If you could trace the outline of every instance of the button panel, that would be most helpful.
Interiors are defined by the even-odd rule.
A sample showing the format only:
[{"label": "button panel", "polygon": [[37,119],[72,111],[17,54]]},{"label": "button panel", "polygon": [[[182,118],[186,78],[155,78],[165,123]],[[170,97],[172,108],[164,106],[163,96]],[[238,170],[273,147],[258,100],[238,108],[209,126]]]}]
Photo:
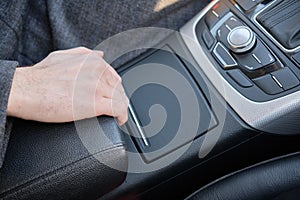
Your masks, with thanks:
[{"label": "button panel", "polygon": [[[291,89],[300,85],[298,77],[294,74],[290,68],[283,66],[287,65],[280,60],[250,27],[238,17],[232,13],[230,9],[223,3],[219,2],[212,7],[207,13],[201,26],[196,25],[196,32],[198,39],[203,41],[209,51],[222,67],[221,73],[229,80],[230,79],[236,83],[235,87],[240,87],[239,91],[249,94],[255,93],[272,95],[276,95]],[[250,10],[263,1],[259,0],[254,1],[250,0],[238,1],[238,3],[244,10]],[[300,53],[299,56],[295,56],[294,59],[300,63]]]},{"label": "button panel", "polygon": [[277,80],[278,84],[285,90],[288,90],[295,87],[299,85],[299,81],[298,79],[292,71],[287,67],[284,68],[278,71],[271,73],[271,74],[273,77],[273,79]]},{"label": "button panel", "polygon": [[233,69],[235,70],[231,70],[227,72],[232,79],[242,87],[246,87],[245,88],[253,86],[252,81],[239,70],[237,69]]},{"label": "button panel", "polygon": [[205,20],[207,24],[210,29],[215,25],[217,21],[221,19],[223,16],[229,12],[229,8],[222,3],[218,3],[213,6],[213,7],[206,15],[206,16]]},{"label": "button panel", "polygon": [[262,90],[268,94],[270,94],[272,95],[280,93],[284,91],[278,84],[273,78],[270,74],[268,74],[261,77],[257,78],[253,80]]},{"label": "button panel", "polygon": [[256,38],[252,30],[246,26],[239,26],[230,31],[228,35],[227,40],[230,46],[230,48],[233,52],[238,53],[244,53],[252,49],[256,42]]},{"label": "button panel", "polygon": [[275,62],[275,60],[271,53],[270,52],[262,43],[259,39],[257,41],[254,49],[246,53],[241,54],[233,53],[233,55],[238,62],[240,67],[241,67],[246,70],[251,71],[253,71],[269,65]]},{"label": "button panel", "polygon": [[208,29],[209,28],[205,27],[202,34],[202,38],[206,45],[209,50],[213,45],[215,41],[215,40],[211,33]]},{"label": "button panel", "polygon": [[300,65],[300,52],[297,53],[291,57],[298,63],[296,64]]},{"label": "button panel", "polygon": [[233,16],[231,17],[225,21],[218,30],[217,33],[217,37],[220,42],[221,42],[229,49],[230,47],[228,42],[227,39],[228,36],[230,31],[235,28],[244,25],[237,17]]},{"label": "button panel", "polygon": [[231,55],[227,50],[221,43],[217,43],[213,51],[213,54],[217,59],[220,63],[222,65],[223,69],[229,69],[235,66],[237,66],[237,64],[233,57]]},{"label": "button panel", "polygon": [[252,9],[262,1],[260,0],[236,0],[236,2],[243,10],[248,11]]}]

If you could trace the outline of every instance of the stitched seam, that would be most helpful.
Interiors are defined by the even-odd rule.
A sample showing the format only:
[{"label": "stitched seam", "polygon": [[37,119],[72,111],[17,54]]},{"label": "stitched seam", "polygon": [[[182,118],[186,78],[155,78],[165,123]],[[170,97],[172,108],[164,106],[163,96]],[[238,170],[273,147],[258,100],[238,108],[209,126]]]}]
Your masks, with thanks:
[{"label": "stitched seam", "polygon": [[269,19],[269,18],[274,16],[274,13],[276,13],[284,10],[295,2],[299,0],[293,0],[287,3],[283,3],[285,2],[283,1],[275,5],[271,8],[264,14],[261,16],[261,20],[264,22]]},{"label": "stitched seam", "polygon": [[[272,13],[278,10],[278,7],[277,6],[281,3],[283,3],[281,2],[279,3],[278,3],[271,7],[264,13],[262,13],[259,17],[261,20],[263,22],[270,18],[273,14]],[[284,8],[284,6],[281,7]],[[269,15],[272,14],[271,16]]]},{"label": "stitched seam", "polygon": [[[7,189],[1,192],[2,193],[0,196],[3,196],[3,194],[7,193],[12,190],[16,190],[17,188],[22,186],[23,185],[29,184],[31,182],[35,182],[35,180],[40,179],[40,178],[49,174],[51,174],[60,170],[70,168],[74,165],[76,165],[76,163],[86,159],[94,156],[95,155],[105,152],[106,152],[113,149],[118,149],[121,147],[123,147],[123,143],[118,143],[118,144],[114,146],[110,146],[109,148],[100,150],[99,151],[88,156],[83,157],[79,159],[77,159],[73,161],[66,165],[56,168],[50,170],[41,174],[31,178],[28,180],[26,180],[21,183],[14,185]],[[26,188],[26,187],[27,186],[23,187]]]},{"label": "stitched seam", "polygon": [[[64,166],[43,175],[41,175],[22,184],[17,185],[16,187],[12,187],[9,189],[4,191],[0,196],[4,197],[6,196],[5,193],[9,193],[8,196],[9,196],[20,193],[21,192],[24,190],[28,189],[27,188],[37,184],[45,180],[50,179],[54,176],[57,176],[60,172],[60,175],[63,175],[68,173],[67,169],[73,168],[80,164],[80,162],[85,160],[90,159],[94,156],[101,153],[106,152],[112,149],[107,149],[107,150],[93,154],[83,158]],[[115,147],[114,151],[115,150],[117,150],[121,149],[122,145]],[[45,177],[45,179],[41,178],[44,177]]]},{"label": "stitched seam", "polygon": [[300,7],[298,8],[297,8],[284,16],[276,19],[277,20],[273,20],[272,22],[269,23],[270,30],[271,29],[275,26],[279,24],[295,14],[295,13],[299,12],[300,8]]},{"label": "stitched seam", "polygon": [[[274,12],[275,13],[277,14],[275,16],[273,20],[272,18],[270,21],[270,23],[274,23],[272,22],[279,20],[283,17],[285,16],[286,9],[288,9],[293,6],[294,2],[296,2],[299,0],[294,0],[290,2],[289,3],[282,6],[278,6],[276,10],[274,10],[271,12],[269,13],[271,14],[268,19],[274,16]],[[281,15],[284,14],[283,16]]]},{"label": "stitched seam", "polygon": [[[73,174],[75,172],[70,173],[66,170],[68,169],[75,168],[79,166],[80,166],[80,162],[86,160],[90,160],[92,156],[97,154],[94,154],[79,160],[80,161],[73,164],[67,165],[68,166],[64,167],[65,168],[60,170],[62,171],[57,171],[56,173],[52,173],[52,175],[46,176],[44,179],[29,181],[33,183],[31,184],[27,184],[27,186],[23,187],[18,190],[19,189],[15,188],[13,189],[17,191],[15,191],[11,193],[7,194],[7,196],[4,194],[10,192],[10,191],[3,193],[0,197],[2,196],[6,199],[12,196],[14,196],[22,192],[24,194],[29,194],[27,193],[32,191],[31,190],[24,193],[23,191],[25,190],[25,191],[29,188],[36,185],[40,184],[42,182],[47,180],[48,181],[53,177],[57,176],[57,175],[61,176],[65,175],[69,173],[69,174]],[[115,150],[115,151],[120,149],[122,148],[118,147]]]}]

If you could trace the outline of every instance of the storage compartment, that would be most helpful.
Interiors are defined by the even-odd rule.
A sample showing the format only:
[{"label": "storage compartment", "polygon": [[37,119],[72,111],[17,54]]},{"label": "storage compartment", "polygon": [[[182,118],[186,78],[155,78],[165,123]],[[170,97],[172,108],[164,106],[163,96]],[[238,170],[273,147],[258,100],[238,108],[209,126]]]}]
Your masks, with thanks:
[{"label": "storage compartment", "polygon": [[170,47],[166,46],[160,50],[153,50],[153,52],[136,63],[124,68],[119,71],[127,94],[130,98],[131,106],[131,115],[127,126],[146,162],[152,161],[191,141],[195,138],[206,132],[217,125],[217,121],[208,104],[206,99],[179,56],[175,55]]}]

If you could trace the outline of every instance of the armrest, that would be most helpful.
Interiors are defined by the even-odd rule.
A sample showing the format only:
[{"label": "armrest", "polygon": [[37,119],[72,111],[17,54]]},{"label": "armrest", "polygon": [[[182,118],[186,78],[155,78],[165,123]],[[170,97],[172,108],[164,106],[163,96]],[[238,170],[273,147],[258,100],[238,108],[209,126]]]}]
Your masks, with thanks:
[{"label": "armrest", "polygon": [[3,166],[0,171],[0,199],[68,199],[79,199],[96,198],[101,196],[113,189],[123,182],[126,176],[126,172],[122,172],[105,165],[101,162],[101,158],[112,165],[127,169],[127,155],[125,150],[124,143],[121,133],[114,120],[108,117],[98,118],[99,123],[106,135],[109,135],[109,141],[106,139],[100,141],[96,131],[89,127],[89,119],[79,122],[86,126],[89,130],[84,133],[86,138],[93,142],[93,151],[88,150],[82,142],[78,134],[74,123],[58,124],[49,124],[15,119],[7,152]]}]

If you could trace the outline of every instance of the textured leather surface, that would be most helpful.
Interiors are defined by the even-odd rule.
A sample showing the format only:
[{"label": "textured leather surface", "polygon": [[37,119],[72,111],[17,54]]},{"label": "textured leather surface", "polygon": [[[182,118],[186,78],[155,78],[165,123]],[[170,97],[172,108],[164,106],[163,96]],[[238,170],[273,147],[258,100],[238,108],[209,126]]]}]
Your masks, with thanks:
[{"label": "textured leather surface", "polygon": [[108,137],[108,140],[101,139],[90,124],[90,120],[80,121],[81,125],[86,127],[85,136],[93,146],[92,150],[86,148],[78,133],[74,123],[58,124],[48,124],[15,119],[7,152],[3,167],[0,171],[0,199],[85,199],[96,198],[108,192],[123,182],[126,173],[110,168],[98,160],[104,159],[112,165],[127,169],[127,157],[122,137],[118,128],[114,120],[108,117],[102,117],[98,119],[103,131]]},{"label": "textured leather surface", "polygon": [[258,20],[266,29],[268,31],[285,47],[291,49],[295,48],[300,45],[300,1],[298,0],[279,0],[279,1],[259,15],[258,16]]},{"label": "textured leather surface", "polygon": [[260,200],[277,199],[275,200],[284,199],[299,199],[300,193],[300,153],[297,153],[268,161],[240,171],[222,178],[212,183],[197,191],[186,199],[189,200],[207,199],[211,200],[242,200],[251,199]]}]

